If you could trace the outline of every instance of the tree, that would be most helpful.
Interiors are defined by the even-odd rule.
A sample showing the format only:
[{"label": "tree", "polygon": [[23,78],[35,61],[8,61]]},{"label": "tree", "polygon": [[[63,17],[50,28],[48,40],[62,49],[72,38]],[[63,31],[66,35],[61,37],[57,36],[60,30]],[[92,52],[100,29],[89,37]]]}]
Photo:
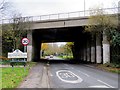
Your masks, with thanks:
[{"label": "tree", "polygon": [[13,22],[12,20],[13,24],[12,22],[11,26],[14,33],[13,36],[14,34],[13,38],[14,36],[14,42],[13,40],[14,44],[14,49],[19,48],[20,47],[20,43],[23,36],[26,36],[27,33],[26,28],[30,29],[29,28],[29,21],[25,21],[25,18],[23,17],[22,16],[19,12],[18,14],[13,15],[13,20],[12,18]]},{"label": "tree", "polygon": [[[1,0],[0,3],[0,36],[2,36],[2,21],[4,15],[5,17],[5,11],[7,11],[7,9],[8,9],[10,4],[4,0]],[[7,12],[7,14],[8,14],[8,13]]]},{"label": "tree", "polygon": [[65,46],[64,45],[65,53],[70,54],[72,54],[74,50],[73,51],[74,47],[74,43],[72,42],[67,42]]},{"label": "tree", "polygon": [[1,12],[5,10],[7,8],[8,2],[4,1],[6,0],[1,0],[0,3],[0,10]]},{"label": "tree", "polygon": [[[3,47],[5,55],[6,55],[7,52],[12,50],[13,49],[19,49],[17,48],[22,49],[23,49],[21,42],[21,40],[22,38],[27,36],[27,29],[29,29],[30,25],[29,21],[26,21],[26,18],[22,17],[21,14],[18,13],[18,14],[13,15],[13,18],[11,19],[11,23],[7,24],[3,24],[2,27],[3,32],[1,33],[3,33],[2,38],[3,36],[2,41],[3,41],[2,44],[3,42]],[[10,49],[7,48],[8,46],[9,48]],[[11,40],[11,44],[10,42]]]},{"label": "tree", "polygon": [[48,43],[42,43],[41,50],[47,50],[48,48]]},{"label": "tree", "polygon": [[92,38],[95,34],[98,35],[103,34],[101,35],[106,34],[107,36],[108,41],[112,44],[112,40],[111,42],[113,35],[113,31],[115,31],[116,33],[117,29],[117,25],[118,25],[117,21],[118,19],[116,15],[108,15],[104,13],[107,13],[102,10],[104,9],[98,8],[93,8],[90,13],[91,16],[89,18],[89,25],[85,27],[85,31],[88,32],[90,32],[92,36]]},{"label": "tree", "polygon": [[[103,39],[102,43],[105,45],[105,44],[113,46],[117,47],[115,46],[120,46],[120,32],[118,28],[117,30],[118,22],[118,17],[117,15],[113,15],[105,14],[108,12],[104,12],[104,10],[100,8],[93,8],[90,13],[89,21],[89,25],[85,27],[85,32],[90,32],[90,33],[92,37],[92,40],[95,35],[98,37],[101,36],[103,36],[102,40]],[[103,49],[103,54],[105,54],[104,51]],[[105,60],[104,56],[103,59]]]}]

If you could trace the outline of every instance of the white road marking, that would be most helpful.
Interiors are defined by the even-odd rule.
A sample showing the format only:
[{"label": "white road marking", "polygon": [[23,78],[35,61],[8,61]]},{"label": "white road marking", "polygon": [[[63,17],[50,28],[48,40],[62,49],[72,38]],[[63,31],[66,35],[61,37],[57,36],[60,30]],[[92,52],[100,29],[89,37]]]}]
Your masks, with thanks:
[{"label": "white road marking", "polygon": [[53,75],[49,70],[48,72],[49,76],[53,76]]},{"label": "white road marking", "polygon": [[54,75],[50,74],[51,77]]},{"label": "white road marking", "polygon": [[74,69],[72,66],[71,69]]},{"label": "white road marking", "polygon": [[66,64],[65,64],[65,66],[70,66]]},{"label": "white road marking", "polygon": [[46,69],[46,67],[43,68]]},{"label": "white road marking", "polygon": [[110,88],[104,85],[97,85],[95,86],[90,86],[88,87],[95,88]]},{"label": "white road marking", "polygon": [[89,75],[83,72],[79,71],[77,71],[87,76],[87,77],[91,77]]},{"label": "white road marking", "polygon": [[[57,77],[62,81],[64,82],[71,83],[79,83],[83,81],[84,80],[72,72],[67,70],[60,70],[56,72]],[[69,78],[68,77],[66,73],[70,73],[70,75],[78,78],[77,80],[72,81],[63,79],[63,77],[65,78]],[[63,74],[65,75],[63,76],[62,76],[62,79],[59,75],[60,72],[67,72]]]},{"label": "white road marking", "polygon": [[[87,77],[91,77],[89,75],[83,72],[79,71],[81,73],[87,76]],[[70,66],[66,64],[64,64],[67,66]],[[71,69],[74,69],[72,66]]]},{"label": "white road marking", "polygon": [[96,80],[110,87],[111,88],[116,88],[100,80]]}]

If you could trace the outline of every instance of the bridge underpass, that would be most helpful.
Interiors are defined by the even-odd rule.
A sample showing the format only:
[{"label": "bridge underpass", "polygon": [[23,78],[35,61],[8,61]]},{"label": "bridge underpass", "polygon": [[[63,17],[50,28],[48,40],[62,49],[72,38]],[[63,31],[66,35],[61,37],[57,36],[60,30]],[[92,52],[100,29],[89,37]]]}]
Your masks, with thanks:
[{"label": "bridge underpass", "polygon": [[85,38],[89,36],[85,33],[84,32],[84,27],[73,27],[71,28],[61,28],[45,29],[39,29],[35,30],[32,32],[33,38],[32,37],[33,43],[32,42],[33,46],[33,49],[34,47],[33,52],[34,57],[33,55],[33,61],[40,61],[40,53],[41,45],[42,43],[59,42],[74,42],[75,46],[74,47],[73,55],[74,57],[74,61],[80,61],[80,51],[83,45],[86,41]]},{"label": "bridge underpass", "polygon": [[79,61],[83,61],[95,63],[101,63],[106,64],[104,63],[110,62],[110,44],[105,42],[108,42],[106,35],[104,34],[100,36],[97,35],[93,37],[91,37],[89,33],[85,33],[84,31],[84,27],[87,25],[89,25],[89,22],[90,18],[88,17],[75,17],[73,18],[68,18],[58,19],[54,19],[35,21],[31,22],[29,29],[28,27],[28,32],[27,36],[29,40],[30,39],[31,42],[30,43],[27,47],[27,52],[28,56],[27,60],[30,61],[40,61],[40,55],[41,43],[49,42],[74,42],[74,50],[73,55],[75,60],[81,62]]},{"label": "bridge underpass", "polygon": [[[91,10],[89,12],[89,10],[84,12],[83,11],[75,12],[64,13],[45,15],[37,16],[23,17],[24,22],[29,22],[29,24],[25,29],[29,30],[27,36],[29,40],[30,38],[30,43],[27,47],[27,52],[28,56],[27,60],[29,61],[33,60],[34,61],[38,61],[40,54],[40,47],[41,43],[46,42],[68,42],[74,42],[75,44],[75,48],[74,46],[75,52],[72,54],[74,54],[74,58],[75,58],[78,60],[83,60],[89,62],[101,63],[105,63],[110,62],[110,45],[105,34],[103,32],[103,36],[97,36],[96,34],[95,38],[91,38],[87,33],[83,33],[84,28],[83,27],[90,24],[89,21],[92,18],[89,18]],[[102,10],[109,13],[105,13],[103,14],[113,16],[119,13],[118,12],[116,9],[120,8],[118,7],[114,7],[116,8],[105,8]],[[13,19],[3,19],[2,22],[2,24],[8,25],[14,21]],[[95,24],[94,24],[92,25],[97,25]],[[17,19],[19,19],[18,17]],[[116,12],[113,12],[114,11]],[[79,30],[76,30],[77,29]]]},{"label": "bridge underpass", "polygon": [[73,61],[76,62],[80,62],[85,61],[83,62],[99,63],[103,63],[102,58],[102,40],[97,36],[92,39],[90,33],[84,32],[84,26],[81,26],[77,27],[71,27],[55,28],[41,29],[37,29],[29,31],[27,36],[30,40],[30,44],[26,47],[29,47],[27,48],[28,56],[28,61],[36,61],[36,62],[40,61],[40,55],[41,45],[42,43],[59,42],[74,42],[73,57],[74,57]]}]

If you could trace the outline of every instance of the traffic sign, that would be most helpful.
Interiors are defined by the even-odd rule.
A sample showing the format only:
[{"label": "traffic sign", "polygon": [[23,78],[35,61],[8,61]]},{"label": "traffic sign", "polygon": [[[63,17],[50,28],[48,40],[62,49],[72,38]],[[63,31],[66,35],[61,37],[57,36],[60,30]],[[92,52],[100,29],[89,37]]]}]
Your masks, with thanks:
[{"label": "traffic sign", "polygon": [[25,46],[27,46],[29,43],[30,42],[28,38],[23,38],[22,40],[22,44]]}]

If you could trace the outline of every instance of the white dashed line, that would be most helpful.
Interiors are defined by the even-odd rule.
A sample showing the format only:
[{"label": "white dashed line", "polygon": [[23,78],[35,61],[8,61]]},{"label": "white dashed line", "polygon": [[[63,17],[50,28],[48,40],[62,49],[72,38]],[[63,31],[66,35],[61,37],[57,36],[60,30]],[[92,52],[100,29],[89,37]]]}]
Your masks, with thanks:
[{"label": "white dashed line", "polygon": [[110,87],[111,88],[116,88],[100,80],[96,80]]},{"label": "white dashed line", "polygon": [[83,72],[79,71],[77,71],[87,76],[87,77],[91,77],[89,75]]},{"label": "white dashed line", "polygon": [[69,65],[65,64],[63,65],[67,66]]},{"label": "white dashed line", "polygon": [[72,66],[71,69],[74,69]]},{"label": "white dashed line", "polygon": [[108,86],[102,85],[97,85],[93,86],[88,86],[91,88],[110,88]]}]

